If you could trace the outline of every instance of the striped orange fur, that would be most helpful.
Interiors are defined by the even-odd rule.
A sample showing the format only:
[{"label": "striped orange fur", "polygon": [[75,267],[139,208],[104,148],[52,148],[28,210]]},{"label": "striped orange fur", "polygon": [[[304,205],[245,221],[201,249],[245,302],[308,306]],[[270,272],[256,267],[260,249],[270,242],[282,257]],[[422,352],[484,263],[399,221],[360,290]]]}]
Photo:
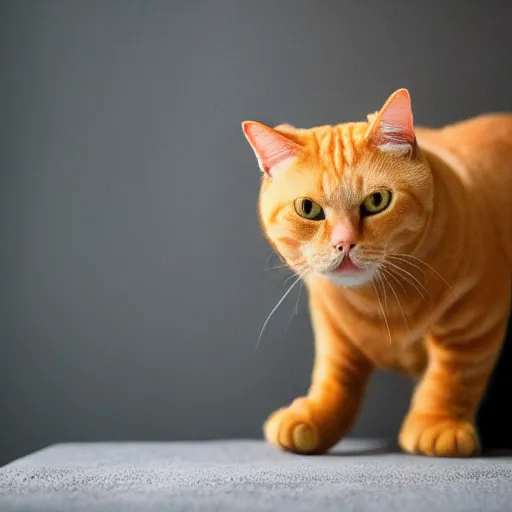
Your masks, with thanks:
[{"label": "striped orange fur", "polygon": [[283,124],[274,128],[250,120],[242,125],[263,173],[258,208],[263,229],[271,245],[307,285],[315,344],[315,361],[308,395],[273,413],[264,425],[265,438],[282,449],[303,453],[324,453],[348,432],[356,417],[374,367],[397,370],[419,380],[398,440],[406,452],[435,456],[471,456],[479,451],[479,439],[474,424],[476,412],[502,345],[510,310],[512,238],[512,114],[487,114],[437,129],[413,127],[410,93],[402,88],[391,95],[379,112],[369,115],[367,121],[302,129]]}]

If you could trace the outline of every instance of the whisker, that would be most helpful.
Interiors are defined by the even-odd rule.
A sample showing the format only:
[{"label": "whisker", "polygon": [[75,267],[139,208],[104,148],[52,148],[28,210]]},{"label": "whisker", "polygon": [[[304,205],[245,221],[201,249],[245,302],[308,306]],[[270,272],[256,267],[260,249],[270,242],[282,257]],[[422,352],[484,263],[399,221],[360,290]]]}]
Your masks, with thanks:
[{"label": "whisker", "polygon": [[285,263],[286,264],[283,264],[277,265],[273,267],[267,268],[264,270],[276,270],[281,269],[286,267],[289,268],[289,265]]},{"label": "whisker", "polygon": [[273,253],[270,253],[265,262],[264,269],[265,272],[267,270],[267,266],[271,259],[273,255]]},{"label": "whisker", "polygon": [[[398,270],[397,275],[401,277],[408,283],[413,286],[422,298],[423,300],[427,300],[426,299],[421,290],[415,283],[399,272],[404,272],[412,277],[415,277],[400,267],[397,266],[392,264],[388,261],[386,261],[385,264],[390,264],[396,269],[395,272]],[[389,268],[388,269],[389,272],[393,272],[393,270]]]},{"label": "whisker", "polygon": [[402,290],[406,295],[408,298],[409,296],[409,295],[407,291],[401,282],[395,275],[391,273],[389,269],[388,269],[384,266],[382,266],[380,270],[386,272],[389,277],[393,278],[394,281],[400,286]]},{"label": "whisker", "polygon": [[391,275],[395,276],[395,280],[399,281],[398,277],[402,279],[408,284],[412,286],[418,293],[423,300],[426,300],[425,296],[423,295],[422,291],[412,280],[408,279],[406,275],[404,275],[399,271],[403,270],[399,268],[396,270],[393,268],[387,268],[387,270],[390,274]]},{"label": "whisker", "polygon": [[412,262],[408,261],[404,258],[393,254],[388,254],[387,258],[403,262],[404,263],[412,266],[417,269],[421,272],[424,277],[425,275],[425,271],[419,266]]},{"label": "whisker", "polygon": [[[412,278],[427,294],[428,295],[430,295],[428,291],[422,283],[412,274],[406,270],[399,266],[389,261],[386,261],[386,264],[390,265],[400,271],[406,274]],[[425,298],[421,292],[420,294],[424,298],[425,300]]]},{"label": "whisker", "polygon": [[299,300],[300,298],[303,285],[303,282],[300,283],[299,291],[294,309],[291,314],[290,317],[287,328],[288,329],[290,325],[294,315],[297,316],[298,314],[298,310]]},{"label": "whisker", "polygon": [[305,268],[298,268],[300,269],[296,272],[294,272],[292,271],[294,270],[290,269],[293,273],[285,279],[282,286],[286,286],[286,285],[293,277],[297,275],[301,275],[301,277],[304,277],[306,274],[308,270],[307,267],[303,267]]},{"label": "whisker", "polygon": [[382,277],[378,271],[376,275],[376,276],[379,280],[380,284],[381,284],[384,295],[384,302],[386,309],[387,312],[389,313],[387,297],[387,294],[384,281],[383,282]]},{"label": "whisker", "polygon": [[386,251],[377,249],[370,249],[364,248],[366,249],[361,249],[357,251],[359,255],[371,255],[375,256],[375,255],[379,256],[383,256],[387,254]]},{"label": "whisker", "polygon": [[259,335],[257,343],[255,349],[256,350],[258,349],[263,333],[271,317],[288,295],[295,286],[302,278],[303,277],[299,275],[297,278],[284,294],[282,297],[274,307],[267,317],[263,325]]},{"label": "whisker", "polygon": [[299,315],[298,314],[299,308],[299,302],[301,294],[303,287],[303,282],[302,280],[300,284],[299,293],[297,299],[295,310],[295,316]]},{"label": "whisker", "polygon": [[283,267],[288,265],[285,264],[279,265],[276,267],[268,268],[269,263],[273,257],[277,257],[276,253],[275,252],[271,252],[267,258],[265,262],[264,269],[264,271],[271,270],[275,269],[273,268],[278,268]]},{"label": "whisker", "polygon": [[[392,291],[397,301],[399,307],[401,311],[404,322],[408,331],[410,330],[409,327],[404,311],[401,304],[398,296],[392,285],[389,281],[384,273],[383,273],[381,277],[384,278],[387,283]],[[384,270],[386,269],[381,269]]]},{"label": "whisker", "polygon": [[[447,287],[451,289],[450,285],[441,274],[437,271],[430,265],[421,259],[415,256],[406,254],[398,253],[390,253],[394,256],[399,256],[403,258],[410,258],[424,265],[430,270],[434,273],[445,283]],[[412,265],[412,264],[413,263],[409,262],[408,263]]]},{"label": "whisker", "polygon": [[[363,256],[372,256],[381,258],[381,266],[385,264],[394,268],[401,277],[415,288],[423,299],[426,300],[425,296],[419,288],[409,279],[405,278],[404,273],[408,276],[420,286],[429,297],[431,295],[422,282],[417,279],[413,274],[405,269],[389,260],[401,261],[404,264],[410,265],[418,269],[425,278],[425,273],[423,269],[410,261],[408,261],[404,258],[410,258],[422,263],[427,267],[434,272],[444,281],[447,286],[449,285],[432,267],[422,260],[414,256],[400,253],[388,253],[384,250],[370,249],[363,249],[360,254]],[[391,273],[391,269],[387,268],[388,275],[392,276],[400,285],[405,293],[405,289],[398,279]]]},{"label": "whisker", "polygon": [[403,262],[408,264],[417,268],[423,272],[421,268],[409,261],[405,261],[406,258],[411,259],[423,265],[432,272],[451,290],[451,286],[441,274],[429,264],[420,258],[416,256],[410,254],[402,253],[388,252],[384,250],[374,249],[365,249],[367,248],[361,250],[359,254],[363,256],[379,256],[383,258],[391,257],[398,260],[402,259]]},{"label": "whisker", "polygon": [[294,278],[297,274],[295,273],[293,273],[285,279],[282,285],[282,286],[286,286],[288,282],[289,281]]},{"label": "whisker", "polygon": [[373,281],[371,281],[373,287],[376,294],[381,311],[383,315],[387,330],[388,331],[389,341],[390,347],[392,343],[391,337],[391,334],[389,326],[383,307],[379,296],[378,291]]}]

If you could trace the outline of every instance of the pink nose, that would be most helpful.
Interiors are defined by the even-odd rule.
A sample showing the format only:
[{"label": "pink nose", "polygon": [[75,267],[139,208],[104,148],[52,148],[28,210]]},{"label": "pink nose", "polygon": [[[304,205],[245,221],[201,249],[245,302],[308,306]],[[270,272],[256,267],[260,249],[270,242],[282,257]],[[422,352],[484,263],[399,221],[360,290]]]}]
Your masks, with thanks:
[{"label": "pink nose", "polygon": [[341,252],[345,252],[347,255],[355,246],[355,244],[348,242],[341,241],[334,244],[333,247]]},{"label": "pink nose", "polygon": [[357,232],[353,221],[347,218],[339,220],[333,228],[331,235],[331,242],[333,247],[337,250],[346,254],[354,247],[357,240]]}]

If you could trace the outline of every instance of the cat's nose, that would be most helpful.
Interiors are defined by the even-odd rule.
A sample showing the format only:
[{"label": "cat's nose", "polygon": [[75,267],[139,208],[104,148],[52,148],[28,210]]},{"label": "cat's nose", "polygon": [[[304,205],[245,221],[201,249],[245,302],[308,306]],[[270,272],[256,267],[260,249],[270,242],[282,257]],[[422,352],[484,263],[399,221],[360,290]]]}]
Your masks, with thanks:
[{"label": "cat's nose", "polygon": [[343,219],[340,219],[334,226],[331,233],[331,243],[333,248],[341,252],[349,253],[351,249],[355,246],[355,242],[357,242],[357,231],[354,225],[354,222],[347,218]]},{"label": "cat's nose", "polygon": [[341,252],[344,252],[348,254],[355,246],[356,244],[348,242],[340,241],[333,245],[334,248]]}]

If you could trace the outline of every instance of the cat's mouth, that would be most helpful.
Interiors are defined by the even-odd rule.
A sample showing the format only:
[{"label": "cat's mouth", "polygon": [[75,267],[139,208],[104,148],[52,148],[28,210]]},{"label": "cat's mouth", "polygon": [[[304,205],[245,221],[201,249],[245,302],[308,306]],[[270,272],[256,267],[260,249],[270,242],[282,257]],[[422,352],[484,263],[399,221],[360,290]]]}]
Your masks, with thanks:
[{"label": "cat's mouth", "polygon": [[341,262],[332,272],[339,273],[354,273],[363,272],[364,270],[355,264],[348,254],[346,255]]},{"label": "cat's mouth", "polygon": [[344,286],[359,286],[371,281],[374,278],[377,268],[364,263],[360,264],[356,258],[353,258],[349,255],[345,255],[342,260],[328,270],[323,272],[328,278],[336,284]]}]

